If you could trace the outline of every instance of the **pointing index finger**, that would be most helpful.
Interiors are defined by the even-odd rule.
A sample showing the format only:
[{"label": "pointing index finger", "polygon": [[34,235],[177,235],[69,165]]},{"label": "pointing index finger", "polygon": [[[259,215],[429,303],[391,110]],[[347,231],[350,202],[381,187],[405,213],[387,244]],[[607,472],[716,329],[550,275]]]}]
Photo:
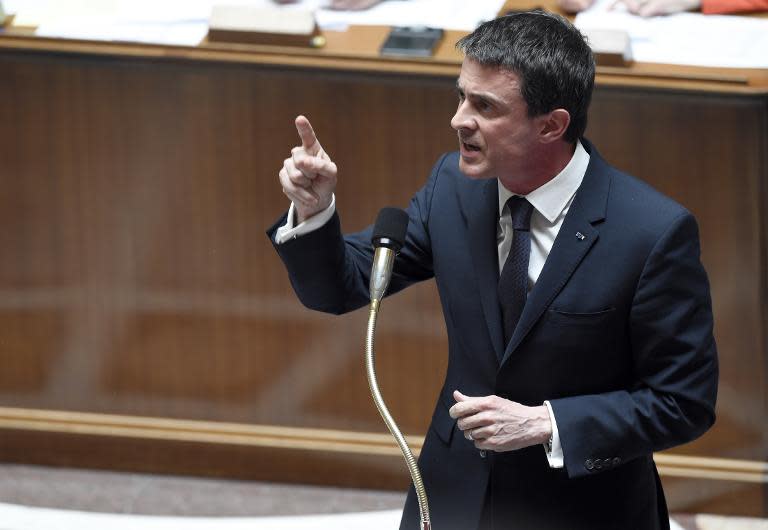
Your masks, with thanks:
[{"label": "pointing index finger", "polygon": [[296,128],[302,143],[302,147],[310,154],[314,156],[320,151],[320,145],[313,129],[308,119],[302,115],[301,115],[296,118],[295,123]]}]

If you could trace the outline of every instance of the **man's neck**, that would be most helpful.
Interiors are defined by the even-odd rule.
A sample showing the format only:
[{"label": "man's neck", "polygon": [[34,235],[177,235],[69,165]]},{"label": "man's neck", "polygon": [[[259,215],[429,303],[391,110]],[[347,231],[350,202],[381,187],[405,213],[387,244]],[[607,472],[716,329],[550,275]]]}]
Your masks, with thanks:
[{"label": "man's neck", "polygon": [[526,195],[550,181],[566,167],[572,158],[575,150],[575,143],[568,143],[563,141],[546,147],[531,155],[528,166],[530,170],[523,179],[518,176],[508,177],[500,176],[499,179],[504,187],[515,194]]}]

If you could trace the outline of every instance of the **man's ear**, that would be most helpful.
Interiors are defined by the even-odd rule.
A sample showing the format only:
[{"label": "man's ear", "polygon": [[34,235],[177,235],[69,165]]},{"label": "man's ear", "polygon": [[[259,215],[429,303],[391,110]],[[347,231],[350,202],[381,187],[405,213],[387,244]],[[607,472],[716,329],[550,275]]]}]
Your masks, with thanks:
[{"label": "man's ear", "polygon": [[539,135],[542,142],[547,143],[563,139],[570,123],[570,116],[568,111],[559,107],[539,117],[540,123]]}]

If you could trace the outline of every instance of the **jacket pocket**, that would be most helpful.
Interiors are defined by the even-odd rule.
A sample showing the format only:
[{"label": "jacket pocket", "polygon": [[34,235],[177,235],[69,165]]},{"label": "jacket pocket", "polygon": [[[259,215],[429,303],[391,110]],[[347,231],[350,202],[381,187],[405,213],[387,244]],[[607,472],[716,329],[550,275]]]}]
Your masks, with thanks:
[{"label": "jacket pocket", "polygon": [[601,323],[611,318],[616,312],[615,308],[608,308],[603,310],[592,312],[579,312],[552,308],[548,310],[547,317],[550,322],[560,325],[591,325]]}]

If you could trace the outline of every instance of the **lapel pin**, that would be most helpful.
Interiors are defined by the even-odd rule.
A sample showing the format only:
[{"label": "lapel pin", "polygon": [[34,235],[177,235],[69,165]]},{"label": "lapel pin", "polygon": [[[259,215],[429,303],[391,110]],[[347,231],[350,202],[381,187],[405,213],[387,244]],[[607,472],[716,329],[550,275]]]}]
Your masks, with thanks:
[{"label": "lapel pin", "polygon": [[586,236],[580,232],[577,232],[576,235],[577,239],[581,240],[581,241],[585,240]]}]

